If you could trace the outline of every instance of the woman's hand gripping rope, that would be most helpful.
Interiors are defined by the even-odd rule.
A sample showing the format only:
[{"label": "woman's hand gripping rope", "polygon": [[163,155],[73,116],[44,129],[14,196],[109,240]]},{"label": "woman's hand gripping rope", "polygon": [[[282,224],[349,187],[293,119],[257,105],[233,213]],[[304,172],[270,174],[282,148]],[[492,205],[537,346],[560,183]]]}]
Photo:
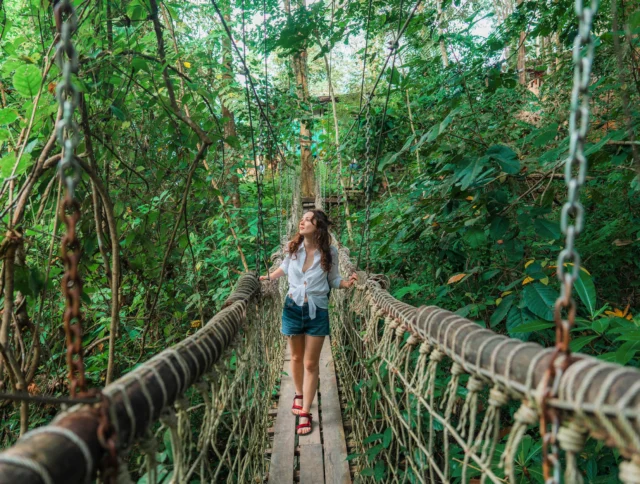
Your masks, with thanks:
[{"label": "woman's hand gripping rope", "polygon": [[348,289],[354,285],[358,278],[357,273],[353,272],[355,273],[352,273],[348,280],[342,280],[340,283],[340,288]]}]

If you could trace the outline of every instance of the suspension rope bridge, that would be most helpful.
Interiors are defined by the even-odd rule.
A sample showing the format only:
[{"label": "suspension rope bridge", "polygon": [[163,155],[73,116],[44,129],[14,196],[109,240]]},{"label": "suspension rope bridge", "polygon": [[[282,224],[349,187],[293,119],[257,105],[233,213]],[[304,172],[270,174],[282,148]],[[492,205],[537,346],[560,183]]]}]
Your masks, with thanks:
[{"label": "suspension rope bridge", "polygon": [[[78,242],[74,232],[80,208],[73,192],[81,174],[74,152],[79,140],[73,118],[78,95],[71,76],[78,71],[77,54],[71,41],[76,16],[70,0],[62,0],[57,7],[56,18],[61,35],[58,53],[63,75],[57,94],[64,115],[56,129],[62,149],[61,175],[64,179],[67,234],[64,240],[68,310],[65,316],[69,369],[73,407],[63,409],[50,424],[27,432],[15,445],[0,454],[0,483],[43,484],[101,482],[189,483],[193,482],[346,483],[352,482],[514,482],[534,479],[556,483],[583,483],[578,456],[589,438],[614,449],[620,457],[618,480],[630,484],[640,484],[640,371],[569,351],[569,335],[576,314],[571,290],[581,268],[573,242],[583,227],[583,210],[578,197],[587,172],[584,147],[588,125],[588,90],[593,54],[591,29],[597,1],[589,8],[575,2],[580,25],[574,46],[575,75],[570,117],[571,147],[566,169],[569,198],[562,211],[561,225],[567,241],[557,263],[562,292],[555,306],[556,347],[548,348],[499,335],[477,323],[435,306],[414,307],[391,297],[388,277],[370,273],[369,224],[372,192],[381,146],[370,158],[370,104],[384,68],[367,99],[349,133],[365,113],[366,161],[366,216],[356,262],[346,247],[338,249],[342,274],[359,274],[355,289],[332,293],[332,335],[322,348],[318,397],[311,412],[320,416],[320,430],[299,436],[287,405],[295,392],[287,370],[288,355],[278,330],[284,290],[274,280],[260,283],[255,273],[241,274],[235,289],[221,309],[202,329],[143,363],[99,392],[86,391],[82,358]],[[261,117],[284,163],[284,158],[245,61],[214,0],[214,6],[245,70],[247,103],[255,96]],[[249,110],[258,199],[257,265],[265,256],[261,181],[251,115]],[[406,20],[399,19],[398,31],[384,65],[394,65],[399,40],[420,4],[418,0]],[[532,464],[522,453],[524,444],[535,440],[542,449],[542,465]],[[290,211],[298,212],[303,202],[296,195]],[[278,252],[271,260],[276,268],[284,253]],[[358,271],[363,254],[366,271]],[[570,273],[564,266],[573,261]]]},{"label": "suspension rope bridge", "polygon": [[[448,311],[433,306],[413,307],[390,296],[388,279],[360,271],[356,289],[333,293],[333,333],[322,352],[319,394],[322,431],[295,437],[293,416],[282,402],[274,413],[271,402],[279,378],[279,400],[289,403],[294,393],[289,377],[280,371],[286,359],[283,342],[277,330],[282,298],[275,281],[259,283],[255,274],[243,274],[223,309],[195,334],[159,354],[102,390],[104,403],[78,405],[62,412],[52,423],[25,434],[13,447],[0,454],[0,483],[83,483],[93,479],[100,468],[103,480],[117,462],[119,482],[131,482],[129,475],[147,475],[147,482],[164,482],[170,472],[174,482],[327,482],[374,481],[359,472],[368,467],[372,436],[381,435],[375,458],[387,464],[389,482],[467,482],[471,479],[516,482],[518,449],[529,428],[537,424],[545,391],[545,374],[555,350],[503,336]],[[629,484],[640,480],[640,371],[580,354],[572,354],[572,363],[557,380],[558,395],[546,402],[558,417],[557,473],[564,467],[565,482],[582,482],[576,459],[588,436],[616,449],[621,457],[619,481]],[[346,248],[339,249],[342,270],[345,275],[356,270]],[[171,463],[158,467],[159,460],[167,458],[166,446],[171,448]],[[347,464],[347,443],[356,457]],[[337,380],[345,405],[341,414]],[[165,453],[159,453],[159,442],[164,442]]]}]

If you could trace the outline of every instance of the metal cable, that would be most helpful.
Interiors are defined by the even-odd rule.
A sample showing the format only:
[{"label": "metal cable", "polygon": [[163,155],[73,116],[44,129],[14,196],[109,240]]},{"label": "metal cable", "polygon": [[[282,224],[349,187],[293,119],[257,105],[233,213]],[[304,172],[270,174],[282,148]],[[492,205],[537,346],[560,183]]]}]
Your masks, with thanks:
[{"label": "metal cable", "polygon": [[220,10],[216,0],[211,0],[213,6],[233,47],[242,63],[244,74],[249,83],[252,92],[258,105],[261,116],[265,119],[270,133],[282,160],[282,163],[287,164],[285,159],[284,152],[281,148],[278,142],[272,126],[262,106],[255,85],[251,76],[250,71],[246,62],[246,58],[242,54],[235,41],[233,38],[231,31]]},{"label": "metal cable", "polygon": [[[369,272],[371,246],[370,245],[370,234],[371,200],[378,167],[380,153],[387,114],[387,110],[390,97],[398,45],[395,41],[391,46],[391,53],[393,53],[393,57],[391,69],[385,101],[375,157],[372,168],[368,159],[367,160],[369,166],[367,171],[373,171],[366,174],[366,204],[365,221],[362,228],[362,232],[357,262],[358,267],[360,265],[363,245],[364,244],[366,249],[365,254],[366,261],[365,270]],[[395,38],[399,38],[402,27],[402,14],[403,0],[401,0],[399,6],[398,34]],[[369,136],[367,139],[367,154],[369,149],[368,145],[369,141]]]},{"label": "metal cable", "polygon": [[[258,203],[258,215],[256,245],[256,270],[258,274],[260,273],[261,259],[261,252],[265,254],[264,262],[268,269],[268,259],[264,250],[264,245],[263,240],[264,234],[263,229],[262,192],[261,174],[258,163],[258,157],[256,147],[252,113],[251,100],[248,81],[251,78],[246,70],[245,76],[246,100],[248,111],[253,160],[255,175]],[[241,20],[242,30],[243,50],[244,58],[246,58],[246,37],[244,7],[244,0],[241,5],[242,11]],[[261,159],[265,158],[260,153]],[[259,106],[260,101],[257,99]]]}]

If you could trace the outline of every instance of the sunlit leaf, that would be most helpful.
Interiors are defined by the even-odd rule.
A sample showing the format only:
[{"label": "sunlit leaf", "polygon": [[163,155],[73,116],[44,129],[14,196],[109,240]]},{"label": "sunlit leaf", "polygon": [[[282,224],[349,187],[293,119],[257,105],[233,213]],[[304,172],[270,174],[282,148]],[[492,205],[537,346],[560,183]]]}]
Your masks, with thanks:
[{"label": "sunlit leaf", "polygon": [[3,108],[5,109],[0,109],[0,125],[5,125],[10,124],[17,120],[18,118],[18,114],[13,109],[7,108]]},{"label": "sunlit leaf", "polygon": [[42,76],[39,68],[32,64],[26,64],[17,68],[13,77],[13,84],[16,91],[25,97],[30,98],[35,97],[39,89],[42,80]]},{"label": "sunlit leaf", "polygon": [[466,275],[465,273],[461,273],[450,277],[447,283],[449,284],[453,284],[462,280]]}]

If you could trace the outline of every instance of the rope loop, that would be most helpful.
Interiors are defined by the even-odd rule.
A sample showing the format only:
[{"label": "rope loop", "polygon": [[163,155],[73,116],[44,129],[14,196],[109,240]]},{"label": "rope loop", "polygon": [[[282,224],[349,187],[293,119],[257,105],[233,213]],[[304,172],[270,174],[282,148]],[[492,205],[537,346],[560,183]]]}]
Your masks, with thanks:
[{"label": "rope loop", "polygon": [[183,397],[177,399],[175,403],[176,410],[179,412],[182,411],[186,411],[189,407],[189,403],[187,399]]},{"label": "rope loop", "polygon": [[564,425],[559,429],[558,436],[559,444],[562,449],[568,452],[579,453],[582,449],[586,441],[587,434],[585,431],[584,427],[579,426],[575,420],[573,420],[566,425]]},{"label": "rope loop", "polygon": [[0,463],[5,463],[24,468],[37,475],[44,484],[55,484],[47,469],[36,461],[35,460],[15,455],[0,455]]},{"label": "rope loop", "polygon": [[149,431],[145,436],[139,443],[141,451],[146,455],[154,455],[157,449],[157,445],[154,434]]},{"label": "rope loop", "polygon": [[433,362],[439,363],[444,357],[445,355],[437,346],[430,355],[430,360]]},{"label": "rope loop", "polygon": [[194,386],[199,392],[203,394],[207,394],[209,391],[209,385],[206,381],[202,380],[200,380],[194,384]]},{"label": "rope loop", "polygon": [[495,386],[491,388],[489,398],[489,405],[496,407],[501,407],[506,405],[509,401],[509,397],[507,393],[501,387]]},{"label": "rope loop", "polygon": [[394,319],[390,316],[386,315],[388,316],[385,316],[384,321],[385,325],[388,325],[391,329],[395,329],[397,328],[399,323]]},{"label": "rope loop", "polygon": [[[410,346],[414,346],[418,344],[421,340],[419,337],[412,333],[406,342],[406,345]],[[421,348],[422,350],[422,345],[420,348],[420,352],[422,353]]]},{"label": "rope loop", "polygon": [[514,415],[514,419],[519,422],[528,426],[533,425],[538,422],[539,417],[535,409],[531,407],[528,403],[524,402],[517,410]]},{"label": "rope loop", "polygon": [[407,330],[407,327],[399,322],[398,323],[396,329],[396,337],[401,338]]},{"label": "rope loop", "polygon": [[455,361],[454,362],[451,369],[451,374],[456,377],[461,375],[465,373],[465,371],[463,367],[459,362]]},{"label": "rope loop", "polygon": [[620,480],[625,484],[640,484],[640,465],[634,460],[630,461],[626,461],[619,464],[619,476]]},{"label": "rope loop", "polygon": [[472,375],[469,379],[467,383],[467,388],[469,392],[476,393],[481,392],[485,385],[483,381],[484,380],[482,380],[474,375]]},{"label": "rope loop", "polygon": [[94,466],[93,457],[86,442],[80,438],[77,434],[67,428],[54,426],[49,427],[42,427],[34,429],[24,434],[20,439],[22,441],[26,440],[34,436],[44,434],[51,434],[63,437],[70,441],[80,450],[84,457],[86,469],[85,472],[85,482],[91,482],[91,476]]},{"label": "rope loop", "polygon": [[421,355],[425,355],[429,353],[431,351],[431,347],[428,341],[424,340],[426,341],[423,341],[421,345],[420,344],[419,352]]},{"label": "rope loop", "polygon": [[161,423],[168,428],[176,428],[178,423],[177,416],[175,411],[172,407],[167,407],[163,412],[160,418]]}]

